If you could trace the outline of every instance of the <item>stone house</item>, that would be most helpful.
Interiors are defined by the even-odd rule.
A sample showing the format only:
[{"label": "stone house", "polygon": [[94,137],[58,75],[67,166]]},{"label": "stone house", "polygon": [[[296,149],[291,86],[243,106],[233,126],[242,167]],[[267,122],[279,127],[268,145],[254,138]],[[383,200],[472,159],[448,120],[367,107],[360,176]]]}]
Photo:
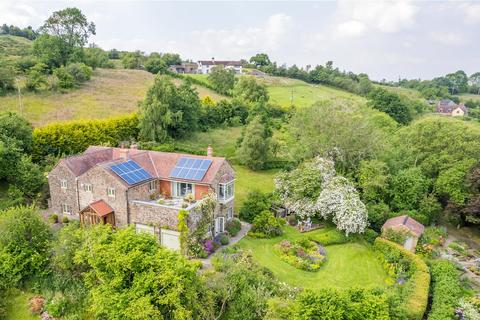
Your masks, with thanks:
[{"label": "stone house", "polygon": [[423,233],[425,227],[423,225],[407,215],[403,215],[388,219],[382,227],[382,233],[389,229],[392,229],[396,231],[404,232],[408,235],[403,245],[405,249],[415,252],[416,246],[420,237]]},{"label": "stone house", "polygon": [[197,63],[191,62],[183,62],[179,65],[173,65],[169,67],[169,69],[172,73],[173,72],[181,74],[196,74],[198,69],[198,67]]},{"label": "stone house", "polygon": [[437,105],[437,110],[436,108],[437,113],[444,114],[442,115],[457,116],[467,116],[468,114],[468,110],[466,106],[463,103],[457,104],[451,100],[447,99],[442,99]]},{"label": "stone house", "polygon": [[[234,217],[234,188],[235,174],[233,169],[224,157],[213,157],[213,149],[209,146],[206,156],[140,150],[134,145],[130,149],[96,146],[91,146],[82,154],[61,159],[48,175],[51,198],[49,204],[51,211],[61,217],[66,216],[70,219],[80,220],[82,224],[109,223],[117,227],[134,225],[137,230],[155,235],[164,246],[175,249],[180,247],[179,234],[177,230],[179,211],[183,209],[198,214],[196,208],[208,194],[215,193],[218,198],[210,231],[212,236],[224,232],[226,222]],[[190,214],[187,223],[190,229],[195,228],[195,214]]]}]

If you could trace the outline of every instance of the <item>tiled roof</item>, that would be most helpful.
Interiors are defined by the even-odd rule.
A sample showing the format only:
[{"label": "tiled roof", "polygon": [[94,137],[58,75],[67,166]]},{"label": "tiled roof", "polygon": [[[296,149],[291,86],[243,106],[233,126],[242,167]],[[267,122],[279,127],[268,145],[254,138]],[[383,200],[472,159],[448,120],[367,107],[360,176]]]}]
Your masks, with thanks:
[{"label": "tiled roof", "polygon": [[107,215],[110,213],[114,212],[114,210],[103,200],[99,200],[90,204],[87,208],[90,208],[95,211],[98,215],[100,217]]},{"label": "tiled roof", "polygon": [[451,100],[448,99],[444,99],[440,101],[437,106],[437,112],[440,113],[451,113],[457,108],[459,108],[466,113],[469,111],[463,103],[457,104]]},{"label": "tiled roof", "polygon": [[212,163],[202,180],[198,183],[210,183],[214,178],[221,166],[226,160],[222,157],[212,157],[186,154],[162,152],[133,149],[116,148],[97,146],[91,146],[86,150],[84,154],[63,159],[71,170],[76,176],[80,176],[91,168],[97,165],[102,166],[107,172],[114,173],[109,167],[115,163],[119,163],[124,161],[130,159],[136,162],[154,177],[165,180],[169,180],[171,172],[180,158],[185,157],[205,159],[211,159]]},{"label": "tiled roof", "polygon": [[403,226],[407,228],[418,237],[422,234],[424,230],[424,226],[423,225],[407,215],[401,215],[403,216],[399,216],[392,218],[388,219],[384,224],[382,228],[383,229],[387,229],[392,227]]}]

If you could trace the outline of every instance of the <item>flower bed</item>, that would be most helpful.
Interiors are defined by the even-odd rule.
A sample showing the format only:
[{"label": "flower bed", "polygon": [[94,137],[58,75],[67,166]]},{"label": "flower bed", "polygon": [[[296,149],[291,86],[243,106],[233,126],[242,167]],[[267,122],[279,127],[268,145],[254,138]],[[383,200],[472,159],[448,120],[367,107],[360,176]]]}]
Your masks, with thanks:
[{"label": "flower bed", "polygon": [[313,241],[307,239],[303,239],[295,242],[291,242],[286,239],[275,245],[275,251],[283,261],[299,269],[309,271],[318,271],[326,260],[326,250],[320,245]]}]

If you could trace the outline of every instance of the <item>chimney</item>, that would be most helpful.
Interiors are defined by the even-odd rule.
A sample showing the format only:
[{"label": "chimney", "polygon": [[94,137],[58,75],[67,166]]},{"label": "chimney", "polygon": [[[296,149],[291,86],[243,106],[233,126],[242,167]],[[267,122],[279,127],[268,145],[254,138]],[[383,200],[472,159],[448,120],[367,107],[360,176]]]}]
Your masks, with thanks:
[{"label": "chimney", "polygon": [[119,150],[119,158],[126,160],[128,159],[129,149],[125,149],[123,148]]},{"label": "chimney", "polygon": [[207,151],[207,155],[208,157],[212,157],[213,155],[213,149],[210,144],[209,146],[208,144]]},{"label": "chimney", "polygon": [[215,58],[213,57],[211,58],[212,64],[215,64]]}]

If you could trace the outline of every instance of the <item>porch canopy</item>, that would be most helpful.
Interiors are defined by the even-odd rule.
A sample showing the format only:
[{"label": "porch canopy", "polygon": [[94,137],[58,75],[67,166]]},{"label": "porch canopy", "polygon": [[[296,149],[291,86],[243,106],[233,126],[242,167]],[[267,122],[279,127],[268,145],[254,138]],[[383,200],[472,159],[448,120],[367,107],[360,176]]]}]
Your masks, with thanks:
[{"label": "porch canopy", "polygon": [[115,226],[115,219],[114,210],[103,200],[99,200],[90,204],[83,209],[80,213],[80,220],[81,224],[101,224],[99,223],[108,224]]}]

